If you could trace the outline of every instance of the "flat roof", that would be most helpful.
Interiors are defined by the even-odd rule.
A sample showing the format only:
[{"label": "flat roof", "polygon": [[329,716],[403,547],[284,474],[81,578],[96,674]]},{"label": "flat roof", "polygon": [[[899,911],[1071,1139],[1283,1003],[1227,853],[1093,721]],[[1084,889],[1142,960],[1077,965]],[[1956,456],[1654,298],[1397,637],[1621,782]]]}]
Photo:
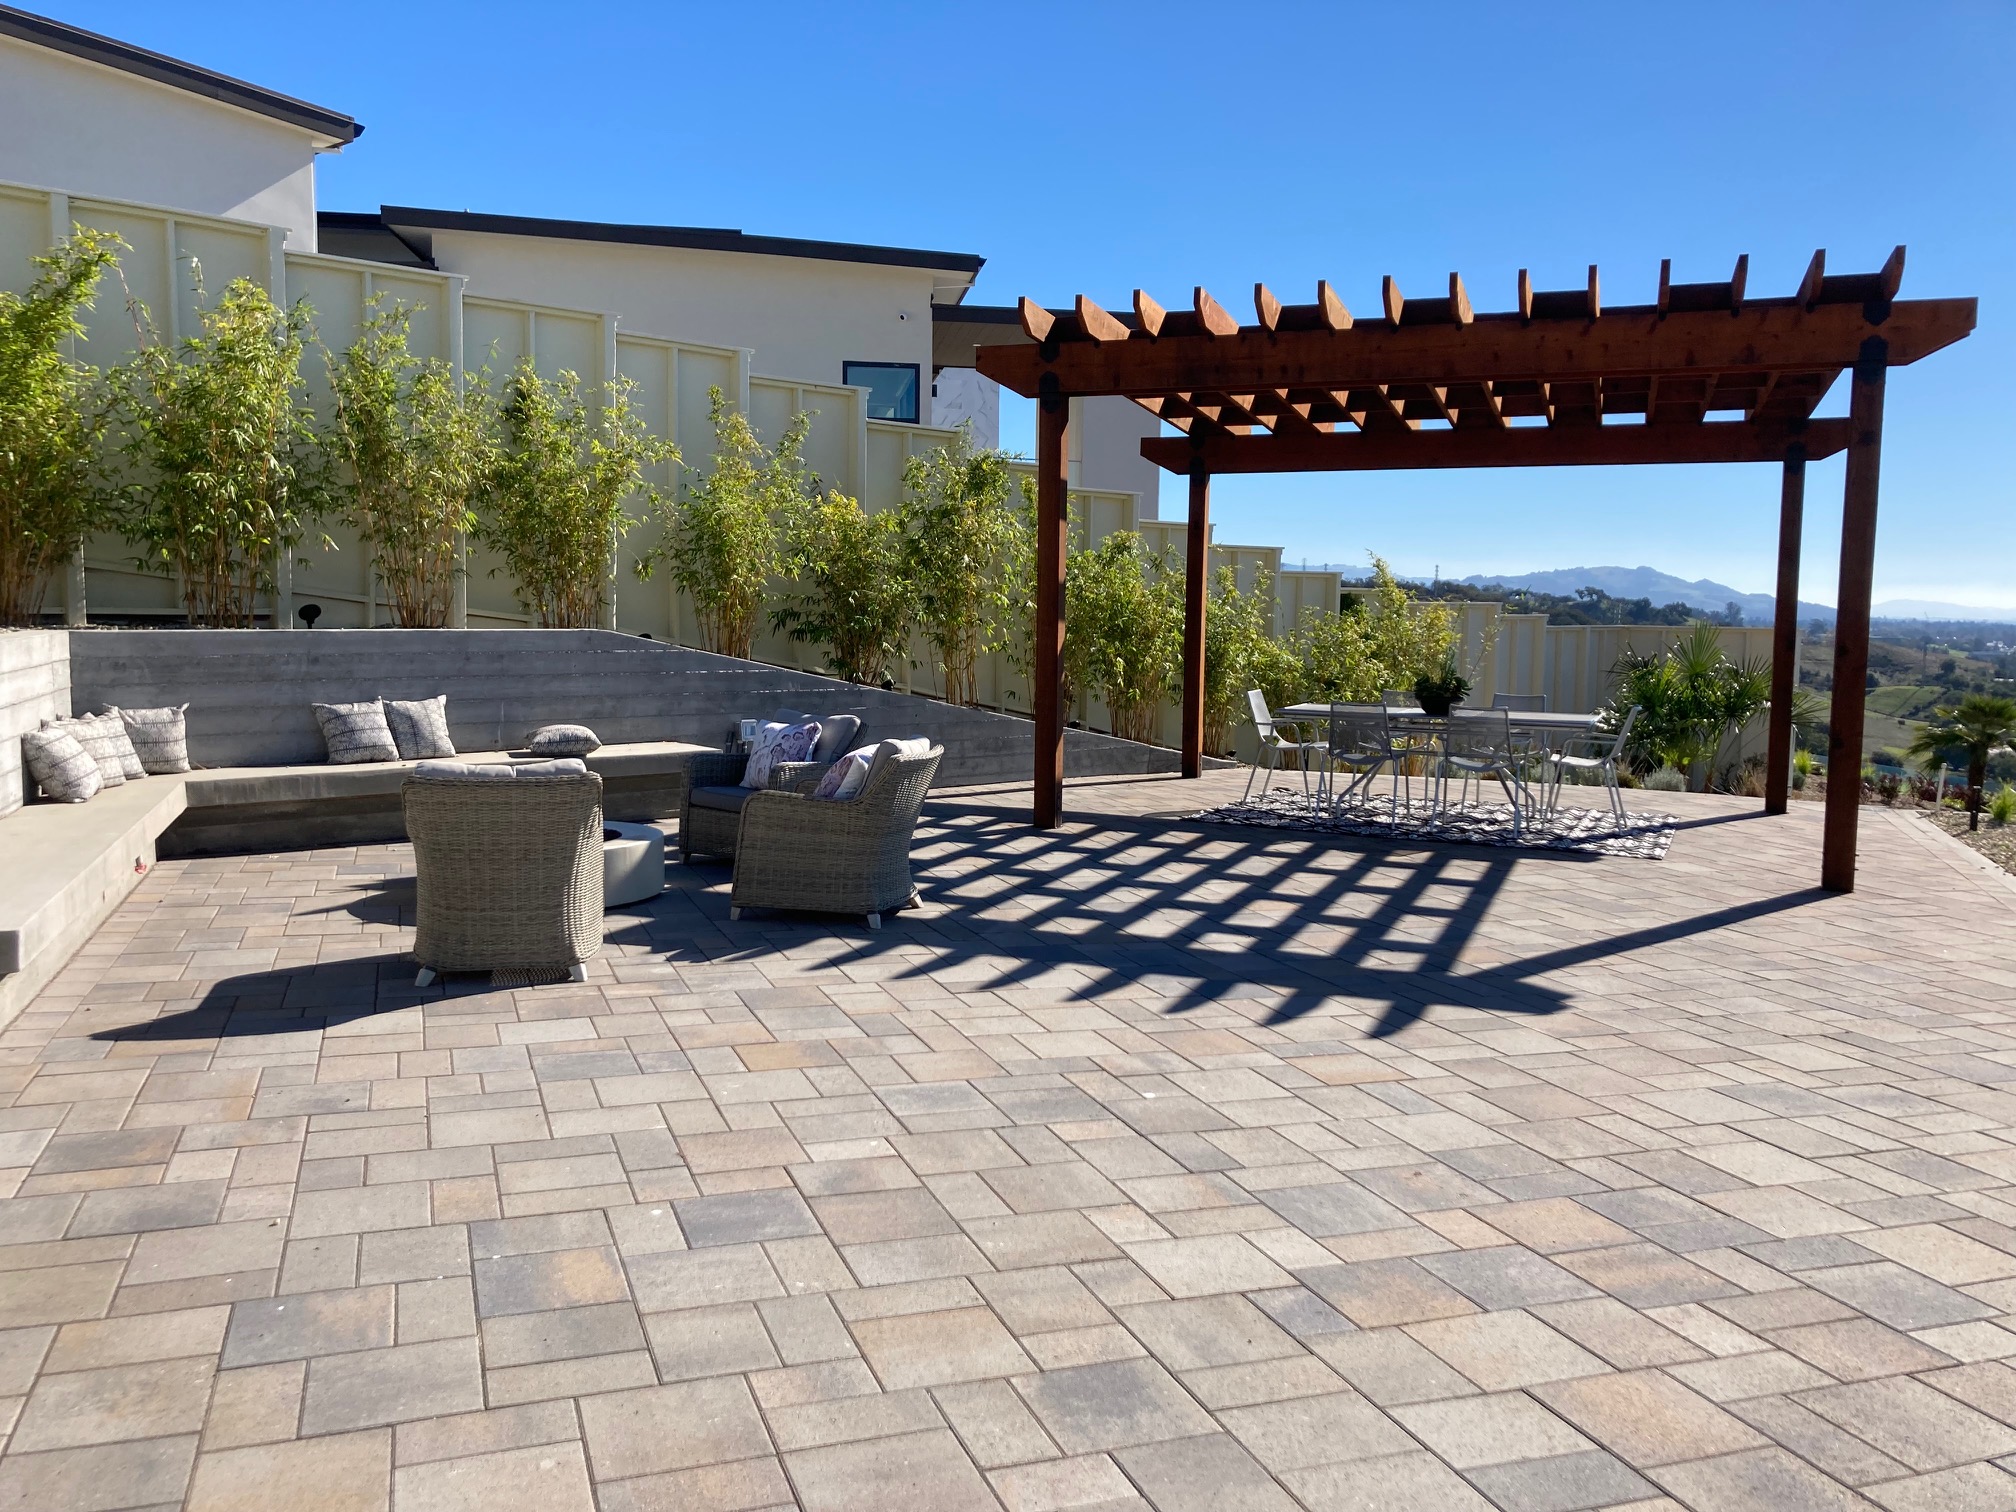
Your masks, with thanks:
[{"label": "flat roof", "polygon": [[0,3],[0,34],[228,104],[329,137],[338,146],[355,140],[365,129],[352,117],[177,59]]},{"label": "flat roof", "polygon": [[737,229],[624,224],[477,213],[402,206],[382,206],[378,215],[389,226],[422,230],[450,230],[652,246],[920,268],[976,275],[986,260],[977,254],[749,234]]}]

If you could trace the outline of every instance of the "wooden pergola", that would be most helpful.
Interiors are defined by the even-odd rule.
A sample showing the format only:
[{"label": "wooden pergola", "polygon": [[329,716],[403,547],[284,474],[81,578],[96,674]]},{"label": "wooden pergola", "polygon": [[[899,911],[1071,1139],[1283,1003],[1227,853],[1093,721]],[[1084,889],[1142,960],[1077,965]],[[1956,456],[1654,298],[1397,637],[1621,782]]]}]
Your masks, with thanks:
[{"label": "wooden pergola", "polygon": [[[979,346],[979,371],[1038,404],[1038,571],[1033,702],[1036,725],[1034,824],[1054,828],[1061,814],[1064,712],[1061,696],[1070,399],[1106,395],[1127,396],[1184,434],[1143,439],[1143,456],[1190,479],[1181,745],[1184,775],[1201,772],[1210,477],[1225,473],[1767,461],[1783,465],[1766,812],[1786,811],[1805,464],[1847,452],[1828,770],[1860,773],[1885,374],[1967,336],[1976,323],[1975,299],[1899,300],[1905,250],[1900,246],[1877,273],[1830,274],[1819,252],[1791,297],[1750,298],[1745,256],[1726,282],[1674,283],[1663,263],[1655,304],[1605,308],[1594,265],[1583,288],[1537,292],[1522,269],[1515,310],[1476,314],[1460,276],[1451,274],[1447,295],[1407,300],[1389,276],[1377,315],[1357,320],[1326,282],[1310,304],[1287,305],[1256,284],[1254,323],[1242,324],[1200,286],[1188,310],[1166,310],[1137,289],[1131,319],[1113,315],[1081,294],[1069,312],[1019,302],[1025,343]],[[1821,885],[1836,892],[1853,890],[1859,781],[1829,783]],[[1848,417],[1815,419],[1813,412],[1844,369],[1853,373]]]}]

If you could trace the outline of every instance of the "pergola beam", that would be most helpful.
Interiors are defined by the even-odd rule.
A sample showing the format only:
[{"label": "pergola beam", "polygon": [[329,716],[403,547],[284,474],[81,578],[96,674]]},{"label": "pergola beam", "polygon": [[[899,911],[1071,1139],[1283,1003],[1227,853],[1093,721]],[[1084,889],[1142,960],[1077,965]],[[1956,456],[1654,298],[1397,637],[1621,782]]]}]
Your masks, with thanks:
[{"label": "pergola beam", "polygon": [[1570,427],[1513,426],[1504,429],[1281,433],[1242,436],[1219,432],[1197,437],[1149,437],[1139,443],[1142,456],[1167,471],[1188,474],[1197,463],[1212,474],[1731,462],[1782,462],[1795,439],[1804,445],[1809,460],[1830,456],[1849,447],[1854,429],[1846,418],[1808,421],[1803,428],[1732,421],[1651,426],[1640,424]]},{"label": "pergola beam", "polygon": [[[1159,339],[1134,331],[1126,341],[1073,340],[1076,317],[1054,318],[1034,343],[979,347],[979,371],[1018,393],[1034,398],[1046,374],[1063,394],[1149,395],[1187,390],[1238,392],[1296,388],[1340,389],[1402,382],[1444,385],[1516,378],[1551,382],[1692,372],[1833,374],[1853,365],[1863,339],[1876,330],[1864,305],[1823,304],[1809,311],[1785,299],[1746,302],[1740,311],[1659,314],[1654,306],[1609,310],[1596,320],[1523,319],[1515,314],[1477,314],[1471,323],[1399,324],[1360,322],[1345,330],[1238,329],[1218,334],[1174,334],[1175,319],[1165,318]],[[1895,301],[1879,326],[1899,367],[1966,337],[1976,324],[1975,299]]]}]

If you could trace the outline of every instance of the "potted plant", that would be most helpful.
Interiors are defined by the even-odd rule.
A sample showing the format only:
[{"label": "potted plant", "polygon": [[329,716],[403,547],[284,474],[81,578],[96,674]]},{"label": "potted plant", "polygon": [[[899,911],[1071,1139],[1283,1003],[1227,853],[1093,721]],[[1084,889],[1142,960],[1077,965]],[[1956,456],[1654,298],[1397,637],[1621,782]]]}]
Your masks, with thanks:
[{"label": "potted plant", "polygon": [[1414,686],[1415,695],[1424,713],[1438,717],[1446,717],[1455,705],[1461,703],[1471,689],[1471,682],[1462,674],[1453,646],[1445,654],[1439,667],[1433,673],[1424,673],[1417,677]]}]

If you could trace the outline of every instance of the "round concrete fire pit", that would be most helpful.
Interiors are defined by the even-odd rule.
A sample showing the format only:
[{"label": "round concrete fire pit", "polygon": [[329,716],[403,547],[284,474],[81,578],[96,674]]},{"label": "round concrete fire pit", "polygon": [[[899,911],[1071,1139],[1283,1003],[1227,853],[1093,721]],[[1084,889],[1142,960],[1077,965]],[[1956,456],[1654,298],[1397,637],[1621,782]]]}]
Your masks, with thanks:
[{"label": "round concrete fire pit", "polygon": [[655,898],[663,890],[665,875],[665,838],[663,832],[653,826],[605,820],[603,835],[605,909]]}]

